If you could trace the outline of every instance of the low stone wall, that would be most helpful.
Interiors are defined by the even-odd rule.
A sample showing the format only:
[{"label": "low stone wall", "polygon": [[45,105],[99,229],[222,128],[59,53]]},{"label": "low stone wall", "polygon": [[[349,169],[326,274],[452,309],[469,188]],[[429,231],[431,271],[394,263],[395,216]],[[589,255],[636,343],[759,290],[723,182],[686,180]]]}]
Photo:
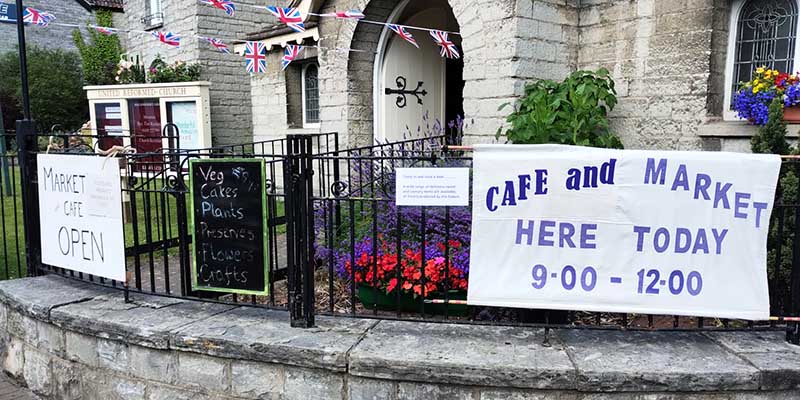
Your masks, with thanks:
[{"label": "low stone wall", "polygon": [[436,324],[319,317],[317,329],[290,329],[287,313],[253,308],[135,295],[132,303],[124,303],[121,292],[51,276],[0,282],[0,330],[3,370],[46,399],[465,399],[476,400],[501,399],[800,399],[800,348],[786,343],[781,332],[634,332],[567,329],[553,330],[546,344],[543,330],[530,328]]}]

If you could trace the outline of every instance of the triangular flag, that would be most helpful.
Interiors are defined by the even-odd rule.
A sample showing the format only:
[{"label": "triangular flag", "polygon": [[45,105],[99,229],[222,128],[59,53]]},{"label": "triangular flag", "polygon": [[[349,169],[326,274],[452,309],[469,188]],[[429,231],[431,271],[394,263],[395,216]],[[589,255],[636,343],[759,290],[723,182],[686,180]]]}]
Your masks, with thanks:
[{"label": "triangular flag", "polygon": [[300,32],[304,32],[305,30],[303,19],[299,10],[295,8],[284,8],[273,6],[268,6],[267,10],[280,20],[283,23],[295,31]]},{"label": "triangular flag", "polygon": [[299,45],[287,45],[285,51],[284,55],[282,58],[282,70],[285,70],[288,66],[300,53],[303,49],[303,47]]}]

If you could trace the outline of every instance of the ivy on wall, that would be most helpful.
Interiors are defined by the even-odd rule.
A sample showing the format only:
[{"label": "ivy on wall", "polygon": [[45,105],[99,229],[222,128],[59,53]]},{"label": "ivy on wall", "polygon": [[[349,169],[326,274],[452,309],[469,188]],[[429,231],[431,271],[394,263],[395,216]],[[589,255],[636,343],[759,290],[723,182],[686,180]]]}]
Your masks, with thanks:
[{"label": "ivy on wall", "polygon": [[[73,40],[78,50],[81,57],[84,77],[85,82],[90,85],[102,85],[115,83],[115,69],[122,53],[122,47],[118,35],[104,35],[87,26],[87,28],[90,38],[89,44],[85,42],[83,37],[77,28],[72,32]],[[112,13],[107,10],[98,10],[96,13],[96,25],[106,27],[113,27],[113,22]]]}]

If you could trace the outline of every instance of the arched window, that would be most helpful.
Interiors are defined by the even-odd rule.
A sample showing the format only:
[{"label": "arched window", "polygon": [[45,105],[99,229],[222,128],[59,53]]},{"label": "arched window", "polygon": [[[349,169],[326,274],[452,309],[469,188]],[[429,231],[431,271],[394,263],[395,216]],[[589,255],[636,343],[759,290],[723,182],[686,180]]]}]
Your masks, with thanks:
[{"label": "arched window", "polygon": [[303,123],[304,127],[310,125],[319,124],[320,120],[319,90],[318,79],[318,66],[314,63],[310,63],[303,67],[302,75],[303,111]]},{"label": "arched window", "polygon": [[784,72],[795,72],[797,52],[798,18],[797,0],[741,0],[733,2],[732,6],[728,70],[728,89],[726,93],[726,104],[732,104],[732,95],[738,88],[740,82],[749,81],[757,67],[766,66]]}]

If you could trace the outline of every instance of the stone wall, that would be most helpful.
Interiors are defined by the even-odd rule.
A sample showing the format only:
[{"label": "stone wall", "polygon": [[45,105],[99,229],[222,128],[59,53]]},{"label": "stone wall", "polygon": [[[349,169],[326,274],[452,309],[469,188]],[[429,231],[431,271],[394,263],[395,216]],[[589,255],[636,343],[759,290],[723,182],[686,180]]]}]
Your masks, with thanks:
[{"label": "stone wall", "polygon": [[[288,134],[319,133],[319,128],[302,128],[301,84],[301,76],[302,64],[319,56],[315,48],[306,48],[294,63],[289,66],[285,72],[281,70],[281,60],[283,53],[283,49],[277,46],[267,52],[267,73],[251,75],[251,87],[254,141],[259,141],[283,138]],[[325,92],[321,90],[321,105],[326,103]],[[287,104],[291,97],[292,103]]]},{"label": "stone wall", "polygon": [[[221,53],[206,42],[198,44],[198,57],[204,68],[202,79],[213,82],[210,89],[211,105],[211,129],[215,145],[246,143],[253,140],[253,123],[252,104],[254,100],[251,96],[250,75],[246,72],[244,59],[240,56]],[[228,39],[241,39],[247,34],[262,27],[263,23],[271,18],[263,7],[263,2],[256,0],[236,1],[237,11],[234,18],[230,18],[221,10],[200,3],[194,0],[197,10],[195,30],[199,35],[222,38],[233,52],[233,43]],[[255,9],[249,6],[259,6],[260,9]]]},{"label": "stone wall", "polygon": [[[577,66],[578,13],[577,0],[520,1],[450,0],[450,4],[461,29],[464,63],[464,109],[469,121],[465,139],[467,143],[493,141],[495,133],[505,120],[505,112],[498,111],[499,105],[514,101],[523,91],[525,81],[535,78],[560,78]],[[326,18],[320,21],[319,28],[323,46],[364,50],[360,52],[323,51],[319,53],[321,105],[321,132],[340,132],[344,143],[350,146],[371,144],[373,140],[373,70],[382,26]],[[254,126],[257,139],[265,137],[263,131],[271,127],[279,134],[309,131],[286,128],[285,88],[280,82],[285,78],[269,72],[264,76],[254,77]],[[321,12],[351,9],[362,9],[369,20],[385,21],[401,0],[328,0],[321,8]],[[257,95],[283,98],[255,100]],[[271,117],[258,117],[260,113]]]},{"label": "stone wall", "polygon": [[556,329],[546,333],[544,329],[318,317],[316,329],[290,329],[287,312],[214,303],[205,303],[131,293],[131,303],[124,302],[122,292],[55,276],[0,281],[0,358],[3,370],[46,399],[208,400],[213,399],[391,399],[462,399],[466,400],[519,399],[561,400],[620,399],[726,400],[795,399],[800,388],[800,348],[786,343],[784,332],[659,332]]},{"label": "stone wall", "polygon": [[[612,129],[620,135],[626,147],[646,149],[697,149],[701,147],[698,129],[708,119],[709,85],[712,69],[711,59],[712,39],[723,40],[719,35],[713,35],[714,18],[721,15],[715,12],[715,0],[656,1],[652,0],[583,0],[580,12],[580,28],[578,58],[578,67],[589,69],[604,67],[611,71],[617,84],[619,104],[612,114]],[[724,59],[724,55],[714,54],[715,60]],[[713,72],[718,73],[721,67],[716,63]]]},{"label": "stone wall", "polygon": [[[498,110],[501,105],[514,102],[523,94],[526,82],[536,79],[561,79],[576,68],[578,56],[578,35],[579,9],[577,0],[509,1],[486,15],[479,14],[479,1],[466,2],[456,11],[464,40],[465,66],[464,110],[469,124],[466,130],[464,140],[466,144],[491,142],[495,140],[495,133],[504,123],[510,109]],[[479,25],[467,23],[475,18],[477,13],[482,21]]]},{"label": "stone wall", "polygon": [[[253,124],[250,79],[245,70],[244,59],[234,54],[223,54],[194,35],[220,38],[233,50],[233,39],[240,39],[247,33],[257,30],[266,18],[267,12],[241,6],[258,4],[253,0],[237,1],[238,11],[233,19],[229,17],[222,11],[194,0],[174,0],[163,2],[164,23],[152,31],[171,31],[182,35],[181,46],[177,49],[161,44],[148,34],[136,32],[121,34],[123,46],[129,55],[139,55],[146,67],[158,54],[169,63],[179,60],[192,63],[198,62],[203,66],[201,80],[210,81],[211,121],[212,143],[216,145],[243,143],[252,141]],[[149,13],[146,0],[125,0],[125,14],[115,16],[115,25],[126,29],[141,30],[146,28],[141,19]]]},{"label": "stone wall", "polygon": [[[76,0],[27,0],[23,3],[27,7],[31,7],[56,15],[56,22],[70,24],[75,24],[83,26],[88,23],[94,23],[94,17],[93,13],[85,9]],[[26,26],[25,31],[27,44],[52,49],[57,49],[77,51],[72,39],[72,31],[76,28],[50,25],[48,27]],[[15,49],[18,41],[16,25],[12,23],[0,23],[0,53]],[[88,35],[85,29],[81,29],[82,33],[88,41]],[[14,0],[2,0],[3,3],[14,3]]]}]

